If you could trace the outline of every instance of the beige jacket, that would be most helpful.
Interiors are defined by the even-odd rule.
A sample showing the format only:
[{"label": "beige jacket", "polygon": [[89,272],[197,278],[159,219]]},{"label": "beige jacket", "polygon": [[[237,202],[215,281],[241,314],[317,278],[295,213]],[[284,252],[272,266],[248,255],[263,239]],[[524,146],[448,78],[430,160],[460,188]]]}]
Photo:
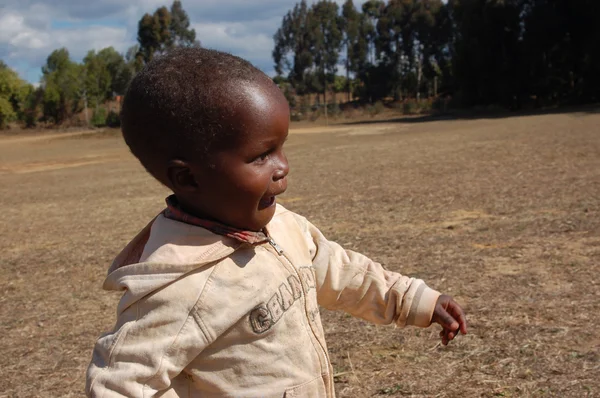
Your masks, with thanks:
[{"label": "beige jacket", "polygon": [[333,379],[318,306],[343,311],[377,324],[429,326],[439,293],[427,287],[423,281],[384,270],[380,264],[325,239],[321,232],[304,218],[278,205],[274,218],[266,227],[272,242],[253,246],[212,233],[204,229],[158,216],[119,255],[111,267],[103,288],[124,292],[117,311],[117,321],[114,330],[98,339],[87,374],[86,394],[93,397],[334,397]]}]

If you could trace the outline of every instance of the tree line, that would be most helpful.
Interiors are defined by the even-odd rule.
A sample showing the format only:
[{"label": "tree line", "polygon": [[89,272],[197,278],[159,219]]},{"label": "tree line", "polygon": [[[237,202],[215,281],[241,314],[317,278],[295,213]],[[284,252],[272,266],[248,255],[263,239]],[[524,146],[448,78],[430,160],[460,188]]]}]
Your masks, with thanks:
[{"label": "tree line", "polygon": [[118,124],[118,112],[107,112],[101,104],[124,94],[131,79],[141,68],[155,56],[162,53],[175,46],[199,46],[194,29],[190,29],[190,20],[180,1],[175,0],[170,8],[160,7],[152,14],[146,14],[139,20],[138,27],[137,43],[122,54],[110,47],[98,51],[90,50],[80,63],[73,61],[67,49],[63,48],[53,51],[47,58],[46,63],[42,68],[41,85],[37,88],[21,79],[16,72],[0,60],[0,128],[5,128],[8,123],[17,121],[28,127],[34,127],[40,122],[52,125],[61,125],[75,115],[83,111],[86,124],[98,126]]},{"label": "tree line", "polygon": [[[274,36],[273,59],[276,73],[275,82],[279,84],[294,108],[301,99],[305,107],[309,93],[320,102],[331,103],[330,92],[344,93],[347,101],[374,103],[439,98],[450,99],[453,106],[498,106],[515,109],[563,104],[596,102],[600,100],[600,22],[600,0],[424,0],[369,0],[357,7],[352,0],[347,0],[340,6],[332,0],[319,0],[312,3],[302,0],[286,13]],[[36,88],[23,80],[0,60],[0,129],[14,120],[30,127],[40,123],[61,125],[83,111],[85,123],[93,125],[118,124],[117,112],[107,112],[101,104],[123,94],[132,77],[155,56],[175,46],[200,46],[181,1],[174,1],[170,8],[160,7],[152,14],[143,15],[138,24],[137,43],[122,54],[111,47],[89,52],[80,63],[73,61],[67,49],[57,49],[51,53],[42,69],[41,85]]]},{"label": "tree line", "polygon": [[[369,0],[357,8],[352,0],[346,0],[341,7],[331,0],[320,0],[310,5],[302,0],[285,15],[274,37],[273,57],[278,80],[290,98],[310,93],[323,95],[327,104],[327,92],[340,90],[343,85],[349,100],[371,102],[384,99],[399,100],[443,95],[451,98],[457,106],[495,105],[513,109],[560,104],[593,102],[600,100],[600,2],[596,0],[447,0]],[[340,85],[338,73],[345,70],[345,82]]]}]

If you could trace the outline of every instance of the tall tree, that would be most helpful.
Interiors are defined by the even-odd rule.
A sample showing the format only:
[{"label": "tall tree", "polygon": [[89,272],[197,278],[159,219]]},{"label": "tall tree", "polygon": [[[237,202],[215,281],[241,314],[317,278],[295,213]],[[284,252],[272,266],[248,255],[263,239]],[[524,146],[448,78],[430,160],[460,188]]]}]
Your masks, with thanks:
[{"label": "tall tree", "polygon": [[360,62],[361,49],[359,47],[359,42],[362,38],[360,34],[361,15],[354,6],[353,0],[346,0],[342,8],[342,14],[341,25],[344,35],[344,43],[346,50],[346,60],[345,58],[347,100],[351,102],[351,86],[350,73],[352,73],[356,76]]},{"label": "tall tree", "polygon": [[522,79],[522,51],[521,40],[523,27],[521,17],[520,0],[495,0],[482,2],[478,0],[451,0],[449,3],[454,21],[455,31],[453,63],[456,88],[460,98],[465,105],[478,105],[501,104],[507,106],[518,106],[514,101],[520,97],[520,86]]},{"label": "tall tree", "polygon": [[79,96],[79,85],[82,66],[71,61],[67,48],[62,48],[51,53],[47,59],[46,65],[42,69],[43,76],[42,79],[44,87],[44,116],[58,124],[64,122],[77,108],[77,104]]},{"label": "tall tree", "polygon": [[418,44],[416,26],[421,7],[421,1],[417,0],[390,0],[388,4],[384,7],[377,25],[380,47],[384,55],[384,61],[388,65],[392,80],[393,93],[396,100],[401,96],[402,83],[410,83],[410,80],[405,79],[411,72],[412,82],[414,86],[414,69],[417,58],[415,52],[415,48]]},{"label": "tall tree", "polygon": [[138,24],[138,42],[140,46],[139,50],[141,56],[146,63],[150,61],[156,53],[161,53],[165,51],[169,48],[172,42],[172,37],[170,28],[171,24],[171,15],[169,11],[166,7],[159,7],[153,15],[145,14],[140,20]]},{"label": "tall tree", "polygon": [[144,62],[142,54],[139,44],[135,44],[127,49],[125,56],[125,60],[128,68],[132,76],[140,71],[143,67]]},{"label": "tall tree", "polygon": [[181,1],[176,0],[172,4],[170,10],[164,6],[157,9],[152,15],[146,14],[141,18],[138,24],[138,39],[139,47],[138,56],[146,63],[150,61],[154,55],[163,53],[169,49],[177,46],[188,47],[199,46],[200,42],[196,40],[196,34],[195,30],[190,28],[190,21],[188,16],[182,6]]},{"label": "tall tree", "polygon": [[597,49],[600,38],[600,26],[597,22],[597,17],[600,13],[600,4],[594,1],[540,0],[524,0],[522,13],[525,30],[523,34],[523,57],[526,64],[523,68],[526,72],[525,81],[529,94],[535,97],[541,106],[547,103],[563,102],[598,101],[600,97],[600,53]]},{"label": "tall tree", "polygon": [[84,72],[84,79],[82,82],[85,87],[87,97],[91,99],[96,109],[106,99],[110,98],[112,92],[111,88],[112,82],[112,77],[108,69],[107,60],[98,54],[94,50],[90,50],[83,60]]},{"label": "tall tree", "polygon": [[377,43],[377,32],[376,28],[378,20],[385,6],[385,2],[381,0],[368,0],[362,5],[362,9],[364,18],[361,25],[362,25],[361,34],[365,36],[368,42],[368,62],[375,64],[377,58],[378,58]]},{"label": "tall tree", "polygon": [[324,97],[325,115],[327,118],[327,94],[329,83],[333,82],[336,73],[342,39],[342,32],[339,27],[340,23],[340,19],[338,15],[338,5],[334,1],[324,0],[320,0],[312,6],[310,12],[311,16],[310,21],[310,28],[313,33],[314,41],[314,59],[316,72],[319,76],[319,81],[322,85],[322,90]]},{"label": "tall tree", "polygon": [[415,62],[416,82],[416,96],[419,100],[423,86],[423,82],[427,82],[438,77],[441,73],[440,65],[446,67],[444,57],[443,48],[447,46],[451,36],[447,29],[448,25],[447,15],[445,12],[445,4],[440,0],[420,0],[418,5],[419,7],[414,21],[414,25],[416,41],[414,57]]},{"label": "tall tree", "polygon": [[25,110],[26,106],[26,101],[28,97],[33,90],[33,87],[20,78],[16,72],[0,61],[0,129],[4,129],[8,123],[21,117]]},{"label": "tall tree", "polygon": [[284,16],[281,27],[277,31],[274,37],[275,47],[272,54],[275,62],[275,69],[278,75],[283,75],[287,73],[290,82],[298,94],[301,95],[308,93],[311,85],[311,81],[310,71],[314,63],[313,46],[313,33],[310,29],[312,15],[309,15],[309,11],[306,0],[302,0],[301,2],[296,4],[293,9]]},{"label": "tall tree", "polygon": [[105,66],[110,76],[110,89],[106,94],[106,99],[110,98],[114,95],[123,95],[133,75],[133,71],[126,62],[123,56],[112,47],[102,49],[98,52],[97,56]]},{"label": "tall tree", "polygon": [[171,45],[182,47],[190,47],[199,46],[200,42],[196,40],[196,33],[194,29],[190,29],[190,21],[186,12],[182,6],[181,1],[175,0],[172,5],[170,10],[171,18],[170,30],[171,34]]}]

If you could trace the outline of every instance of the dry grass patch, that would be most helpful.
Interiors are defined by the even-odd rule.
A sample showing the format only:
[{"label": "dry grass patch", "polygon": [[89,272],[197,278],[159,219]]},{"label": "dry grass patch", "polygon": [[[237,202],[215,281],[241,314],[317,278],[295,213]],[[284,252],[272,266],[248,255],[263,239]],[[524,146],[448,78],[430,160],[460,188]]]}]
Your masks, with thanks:
[{"label": "dry grass patch", "polygon": [[[287,207],[309,217],[328,237],[381,261],[387,268],[424,278],[433,287],[454,295],[467,306],[471,331],[446,348],[438,344],[437,329],[401,329],[372,325],[340,313],[322,311],[339,397],[386,396],[441,397],[600,397],[600,192],[600,114],[555,114],[500,119],[336,126],[321,134],[290,134],[288,154],[292,169],[289,192],[280,201]],[[96,337],[113,326],[117,296],[100,291],[110,261],[120,248],[164,206],[165,191],[144,172],[118,138],[108,133],[102,137],[22,140],[7,138],[0,145],[0,193],[2,203],[0,305],[1,397],[81,397],[86,369]]]}]

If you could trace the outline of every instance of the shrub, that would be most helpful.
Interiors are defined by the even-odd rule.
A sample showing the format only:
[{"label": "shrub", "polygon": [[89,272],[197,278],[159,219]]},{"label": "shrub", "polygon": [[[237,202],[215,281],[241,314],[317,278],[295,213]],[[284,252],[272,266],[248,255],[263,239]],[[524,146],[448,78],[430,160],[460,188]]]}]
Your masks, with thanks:
[{"label": "shrub", "polygon": [[403,112],[403,105],[404,105],[401,101],[398,101],[394,102],[390,105],[392,109],[396,110],[397,111]]},{"label": "shrub", "polygon": [[38,117],[37,112],[34,108],[34,110],[27,109],[24,113],[23,119],[27,128],[31,128],[36,127],[38,121]]},{"label": "shrub", "polygon": [[290,116],[290,120],[294,122],[298,122],[304,120],[306,115],[301,112],[296,111],[292,111]]},{"label": "shrub", "polygon": [[4,129],[8,127],[8,123],[16,119],[16,113],[14,112],[12,104],[8,100],[4,98],[0,98],[0,129]]},{"label": "shrub", "polygon": [[309,119],[312,123],[313,122],[317,120],[322,116],[323,112],[321,108],[318,108],[318,109],[312,112]]},{"label": "shrub", "polygon": [[420,111],[420,112],[424,112],[427,113],[431,112],[432,108],[433,100],[430,98],[428,98],[423,100],[419,103]]},{"label": "shrub", "polygon": [[332,103],[334,104],[328,104],[328,114],[333,117],[337,117],[341,114],[341,110],[338,104],[336,103]]},{"label": "shrub", "polygon": [[381,113],[385,110],[385,106],[384,105],[381,101],[377,101],[376,103],[367,107],[366,110],[372,117]]},{"label": "shrub", "polygon": [[120,117],[118,113],[112,110],[108,113],[108,114],[106,118],[106,124],[107,126],[112,128],[116,128],[120,127],[121,123],[120,121]]},{"label": "shrub", "polygon": [[92,116],[91,121],[92,126],[97,127],[101,127],[106,126],[106,111],[103,107],[98,107],[94,112]]},{"label": "shrub", "polygon": [[431,107],[432,105],[432,110],[439,112],[443,112],[446,111],[447,107],[447,102],[446,98],[438,97],[433,100]]},{"label": "shrub", "polygon": [[409,99],[404,102],[403,107],[403,113],[406,115],[413,115],[419,112],[419,105],[415,100]]}]

